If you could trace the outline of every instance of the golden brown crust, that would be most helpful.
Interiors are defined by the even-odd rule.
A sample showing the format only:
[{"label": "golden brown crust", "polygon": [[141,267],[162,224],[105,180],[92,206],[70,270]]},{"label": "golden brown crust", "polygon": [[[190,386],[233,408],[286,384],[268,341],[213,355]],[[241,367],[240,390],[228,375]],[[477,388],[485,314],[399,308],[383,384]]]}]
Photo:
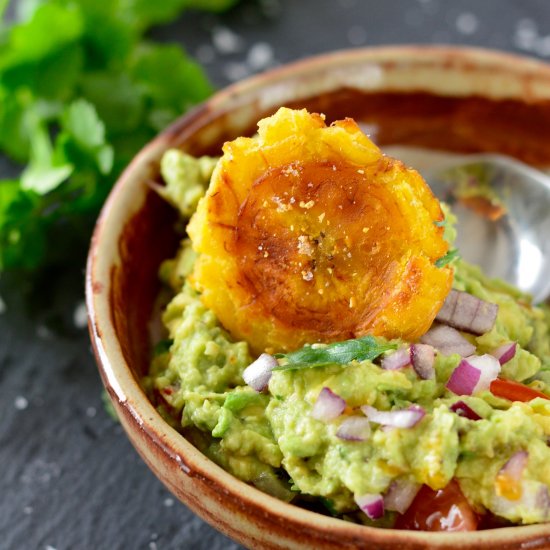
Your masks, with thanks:
[{"label": "golden brown crust", "polygon": [[439,205],[420,176],[397,161],[385,156],[361,133],[352,119],[340,121],[327,128],[320,116],[284,109],[260,124],[260,136],[251,140],[239,139],[226,145],[207,196],[190,224],[189,233],[200,256],[192,280],[203,293],[203,300],[218,316],[226,328],[237,337],[247,339],[255,351],[296,349],[305,343],[335,341],[369,334],[416,339],[428,328],[450,288],[452,273],[448,268],[438,269],[433,263],[448,250],[441,231],[433,222],[443,217]]}]

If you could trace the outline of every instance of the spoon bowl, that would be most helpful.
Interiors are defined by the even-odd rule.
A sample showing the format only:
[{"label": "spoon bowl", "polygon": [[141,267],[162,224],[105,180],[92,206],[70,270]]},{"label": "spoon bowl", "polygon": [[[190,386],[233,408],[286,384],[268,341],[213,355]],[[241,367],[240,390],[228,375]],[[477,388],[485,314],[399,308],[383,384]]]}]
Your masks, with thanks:
[{"label": "spoon bowl", "polygon": [[458,219],[456,245],[462,257],[468,261],[481,267],[488,276],[501,279],[531,295],[535,303],[544,302],[550,294],[550,176],[519,161],[504,155],[492,154],[459,155],[406,147],[393,147],[385,149],[388,153],[419,169],[436,195],[451,206]]}]

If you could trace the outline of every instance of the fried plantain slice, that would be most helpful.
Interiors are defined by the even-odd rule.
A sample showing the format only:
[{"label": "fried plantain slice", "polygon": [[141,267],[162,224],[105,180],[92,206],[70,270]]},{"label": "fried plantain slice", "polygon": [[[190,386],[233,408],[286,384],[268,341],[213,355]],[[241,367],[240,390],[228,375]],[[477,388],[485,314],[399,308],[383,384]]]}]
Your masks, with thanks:
[{"label": "fried plantain slice", "polygon": [[434,223],[443,220],[441,206],[419,174],[381,152],[350,118],[326,126],[322,115],[282,108],[276,114],[259,122],[259,134],[252,138],[240,138],[225,144],[207,193],[190,222],[188,232],[198,256],[190,281],[201,293],[202,302],[213,311],[233,337],[247,340],[254,352],[295,350],[306,343],[339,341],[368,334],[415,340],[428,329],[451,288],[452,268],[433,265],[449,250],[441,228]]}]

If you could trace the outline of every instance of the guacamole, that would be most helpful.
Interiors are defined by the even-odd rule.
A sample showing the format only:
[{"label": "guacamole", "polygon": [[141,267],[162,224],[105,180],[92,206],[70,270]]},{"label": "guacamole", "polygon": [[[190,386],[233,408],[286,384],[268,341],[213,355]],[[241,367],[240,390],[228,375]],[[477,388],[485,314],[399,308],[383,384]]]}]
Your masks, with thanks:
[{"label": "guacamole", "polygon": [[[480,336],[461,331],[462,337],[474,347],[476,355],[490,354],[504,344],[514,343],[513,356],[504,360],[498,377],[528,392],[529,399],[511,399],[508,394],[487,389],[462,395],[448,389],[449,379],[462,362],[461,354],[435,352],[432,375],[422,376],[408,363],[398,368],[381,368],[384,360],[410,344],[399,339],[376,339],[377,344],[389,344],[375,359],[364,359],[273,369],[266,390],[257,391],[244,382],[243,372],[256,358],[248,344],[229,335],[189,280],[197,256],[186,237],[176,257],[162,264],[160,276],[172,292],[162,318],[167,332],[165,341],[158,344],[145,385],[162,415],[210,458],[237,477],[277,497],[353,521],[390,528],[406,510],[390,505],[388,496],[399,484],[413,490],[409,503],[421,486],[438,492],[456,481],[477,517],[493,515],[518,525],[550,521],[550,449],[547,443],[550,432],[550,353],[549,318],[545,309],[532,305],[528,296],[502,282],[488,279],[476,268],[459,259],[450,259],[454,272],[453,288],[499,307],[493,328]],[[174,149],[164,155],[161,171],[166,184],[163,194],[188,219],[208,185],[216,159],[195,159]],[[420,419],[404,428],[371,419],[366,437],[342,438],[339,430],[348,417],[365,416],[366,412],[423,411]],[[345,411],[330,421],[312,413],[323,390],[345,403]],[[364,507],[365,497],[386,499],[386,513],[373,514],[370,505]],[[447,238],[452,239],[452,215],[447,213]],[[277,362],[284,367],[289,362],[282,355]]]}]

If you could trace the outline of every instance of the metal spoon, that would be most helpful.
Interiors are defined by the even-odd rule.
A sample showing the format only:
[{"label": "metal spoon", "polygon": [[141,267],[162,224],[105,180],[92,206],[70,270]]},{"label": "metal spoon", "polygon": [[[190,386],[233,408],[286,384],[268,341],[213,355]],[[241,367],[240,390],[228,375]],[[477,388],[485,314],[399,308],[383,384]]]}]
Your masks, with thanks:
[{"label": "metal spoon", "polygon": [[[384,152],[419,170],[439,198],[450,204],[458,219],[456,245],[464,259],[481,267],[487,275],[501,279],[532,295],[535,303],[545,301],[550,295],[550,176],[509,157],[494,154],[458,155],[408,147],[394,146],[385,148]],[[493,204],[502,206],[502,215],[493,220],[465,203],[464,194],[479,184],[487,190]]]}]

